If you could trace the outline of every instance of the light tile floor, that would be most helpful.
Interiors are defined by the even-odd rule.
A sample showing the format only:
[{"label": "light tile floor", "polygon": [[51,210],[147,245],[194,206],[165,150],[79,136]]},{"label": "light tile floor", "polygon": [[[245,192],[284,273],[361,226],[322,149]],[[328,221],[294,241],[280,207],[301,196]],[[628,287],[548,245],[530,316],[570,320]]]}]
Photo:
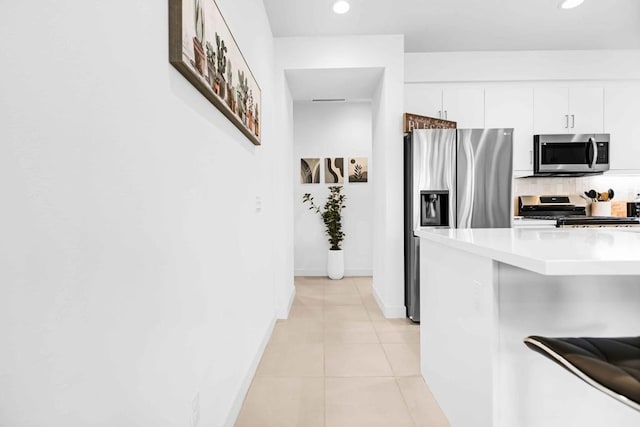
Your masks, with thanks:
[{"label": "light tile floor", "polygon": [[336,282],[325,278],[299,277],[295,279],[296,295],[288,320],[278,321],[244,402],[235,427],[286,427],[293,426],[314,427],[352,427],[367,426],[401,427],[406,426],[442,427],[450,426],[420,375],[419,359],[419,327],[404,319],[385,319],[371,294],[371,277],[348,277]]}]

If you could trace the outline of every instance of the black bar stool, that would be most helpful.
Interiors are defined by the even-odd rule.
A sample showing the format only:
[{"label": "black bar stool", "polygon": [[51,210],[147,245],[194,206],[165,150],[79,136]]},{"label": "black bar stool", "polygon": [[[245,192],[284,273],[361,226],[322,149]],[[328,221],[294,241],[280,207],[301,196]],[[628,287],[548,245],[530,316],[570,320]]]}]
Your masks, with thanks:
[{"label": "black bar stool", "polygon": [[640,412],[640,337],[602,338],[552,338],[537,336],[531,336],[524,339],[525,344],[531,349],[545,356],[566,369],[590,385]]}]

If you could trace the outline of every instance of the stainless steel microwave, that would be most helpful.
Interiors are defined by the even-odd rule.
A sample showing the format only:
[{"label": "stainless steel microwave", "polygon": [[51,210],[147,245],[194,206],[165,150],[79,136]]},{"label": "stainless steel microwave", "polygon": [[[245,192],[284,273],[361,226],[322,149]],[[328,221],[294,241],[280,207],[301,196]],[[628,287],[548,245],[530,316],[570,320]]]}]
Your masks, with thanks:
[{"label": "stainless steel microwave", "polygon": [[534,135],[534,176],[579,176],[602,173],[609,170],[609,156],[610,134],[555,134],[551,135]]}]

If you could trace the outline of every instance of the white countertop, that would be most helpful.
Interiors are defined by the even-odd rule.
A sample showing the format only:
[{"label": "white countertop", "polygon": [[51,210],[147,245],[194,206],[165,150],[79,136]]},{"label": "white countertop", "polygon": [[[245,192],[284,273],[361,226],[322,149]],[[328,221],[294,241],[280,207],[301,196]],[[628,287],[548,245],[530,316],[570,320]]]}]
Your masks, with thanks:
[{"label": "white countertop", "polygon": [[517,216],[513,218],[513,228],[524,227],[538,227],[554,228],[557,222],[556,220],[540,219],[535,219]]},{"label": "white countertop", "polygon": [[545,275],[640,275],[640,230],[607,228],[591,229],[576,229],[515,228],[511,229],[421,229],[415,233],[419,237],[483,256],[511,265]]}]

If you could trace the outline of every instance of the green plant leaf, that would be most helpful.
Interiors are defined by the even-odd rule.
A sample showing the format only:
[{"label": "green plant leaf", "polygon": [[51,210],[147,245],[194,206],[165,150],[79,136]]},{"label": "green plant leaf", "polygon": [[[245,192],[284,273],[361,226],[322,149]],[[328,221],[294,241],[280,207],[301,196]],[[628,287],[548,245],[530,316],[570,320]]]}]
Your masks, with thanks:
[{"label": "green plant leaf", "polygon": [[342,232],[342,219],[341,210],[346,207],[345,203],[346,197],[342,192],[342,186],[329,186],[330,193],[325,204],[322,209],[314,203],[313,197],[309,193],[305,193],[303,197],[303,203],[310,203],[310,210],[315,210],[321,217],[325,226],[325,231],[327,235],[331,250],[339,250],[341,244],[346,235]]}]

